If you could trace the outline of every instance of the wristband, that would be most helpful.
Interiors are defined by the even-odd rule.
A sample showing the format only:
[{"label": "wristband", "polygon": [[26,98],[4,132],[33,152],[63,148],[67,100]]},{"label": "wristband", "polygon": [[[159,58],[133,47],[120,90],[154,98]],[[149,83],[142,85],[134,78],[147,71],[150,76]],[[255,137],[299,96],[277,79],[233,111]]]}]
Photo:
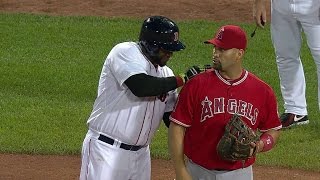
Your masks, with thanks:
[{"label": "wristband", "polygon": [[261,135],[260,139],[263,143],[264,145],[262,150],[260,151],[265,152],[271,150],[274,144],[274,140],[272,136],[270,134],[266,133],[265,133]]},{"label": "wristband", "polygon": [[179,76],[175,76],[177,84],[177,87],[179,87],[183,86],[185,82],[184,83],[184,78],[183,78]]}]

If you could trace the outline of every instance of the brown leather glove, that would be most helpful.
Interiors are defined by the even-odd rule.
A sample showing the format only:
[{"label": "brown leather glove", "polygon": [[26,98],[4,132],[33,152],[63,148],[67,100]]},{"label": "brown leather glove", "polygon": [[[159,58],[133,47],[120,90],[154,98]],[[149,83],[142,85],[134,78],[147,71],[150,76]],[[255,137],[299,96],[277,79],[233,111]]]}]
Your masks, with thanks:
[{"label": "brown leather glove", "polygon": [[234,161],[241,160],[245,160],[255,155],[255,149],[252,150],[252,142],[255,143],[259,140],[259,136],[257,136],[253,130],[244,122],[240,119],[242,118],[236,114],[235,113],[226,126],[224,134],[220,140],[217,146],[217,152],[220,157],[225,160]]}]

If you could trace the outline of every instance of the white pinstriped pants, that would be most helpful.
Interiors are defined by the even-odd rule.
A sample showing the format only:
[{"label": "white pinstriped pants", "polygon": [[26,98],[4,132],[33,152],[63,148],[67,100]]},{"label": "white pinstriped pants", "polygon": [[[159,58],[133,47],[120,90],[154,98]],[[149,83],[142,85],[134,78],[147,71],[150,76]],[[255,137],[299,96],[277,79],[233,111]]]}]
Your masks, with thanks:
[{"label": "white pinstriped pants", "polygon": [[[282,95],[284,100],[285,113],[292,113],[300,115],[307,115],[306,90],[306,83],[303,66],[300,57],[300,53],[302,41],[302,31],[306,36],[307,43],[312,55],[317,68],[318,86],[318,98],[319,110],[320,108],[320,36],[320,10],[312,13],[303,15],[289,11],[290,12],[280,12],[273,8],[271,9],[271,32],[272,40],[275,50],[276,56],[276,60],[278,68],[280,81]],[[298,7],[293,9],[299,10]],[[305,61],[309,61],[307,58]]]},{"label": "white pinstriped pants", "polygon": [[113,145],[108,144],[99,140],[98,141],[99,134],[89,129],[88,132],[84,140],[82,150],[82,162],[80,176],[80,180],[151,180],[151,162],[150,155],[149,146],[136,151],[125,150]]}]

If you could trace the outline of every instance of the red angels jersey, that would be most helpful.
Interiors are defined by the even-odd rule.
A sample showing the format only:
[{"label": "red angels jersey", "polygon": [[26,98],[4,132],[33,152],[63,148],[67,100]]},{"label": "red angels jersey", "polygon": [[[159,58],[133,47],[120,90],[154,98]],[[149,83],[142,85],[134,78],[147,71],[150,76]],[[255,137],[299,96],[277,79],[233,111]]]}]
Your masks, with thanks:
[{"label": "red angels jersey", "polygon": [[[273,129],[279,130],[282,126],[278,116],[276,99],[272,88],[252,74],[245,70],[240,78],[231,82],[225,79],[216,71],[212,71],[201,73],[189,81],[181,90],[174,110],[170,117],[171,121],[185,127],[186,129],[184,141],[184,154],[195,163],[210,170],[216,169],[235,170],[243,167],[242,161],[236,161],[234,162],[222,160],[218,155],[216,149],[218,143],[224,132],[225,127],[231,117],[235,113],[239,114],[244,121],[254,130],[259,130],[263,132]],[[254,163],[255,158],[251,158],[244,162],[244,168]]]}]

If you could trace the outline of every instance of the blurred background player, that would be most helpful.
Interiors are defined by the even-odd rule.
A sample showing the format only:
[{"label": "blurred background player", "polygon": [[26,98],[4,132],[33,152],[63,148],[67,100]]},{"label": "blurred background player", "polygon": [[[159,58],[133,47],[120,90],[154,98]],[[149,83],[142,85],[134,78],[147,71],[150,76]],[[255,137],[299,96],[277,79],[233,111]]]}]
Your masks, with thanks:
[{"label": "blurred background player", "polygon": [[[303,67],[300,57],[301,46],[302,42],[302,32],[304,32],[307,42],[317,68],[318,84],[318,97],[319,109],[320,107],[320,0],[270,0],[272,5],[271,14],[271,33],[273,45],[275,49],[276,58],[279,74],[282,95],[284,102],[284,107],[285,111],[280,118],[284,129],[294,125],[309,124],[305,91],[306,91],[306,85]],[[254,17],[257,25],[263,27],[262,22],[266,22],[266,10],[265,5],[267,0],[254,0]]]}]

